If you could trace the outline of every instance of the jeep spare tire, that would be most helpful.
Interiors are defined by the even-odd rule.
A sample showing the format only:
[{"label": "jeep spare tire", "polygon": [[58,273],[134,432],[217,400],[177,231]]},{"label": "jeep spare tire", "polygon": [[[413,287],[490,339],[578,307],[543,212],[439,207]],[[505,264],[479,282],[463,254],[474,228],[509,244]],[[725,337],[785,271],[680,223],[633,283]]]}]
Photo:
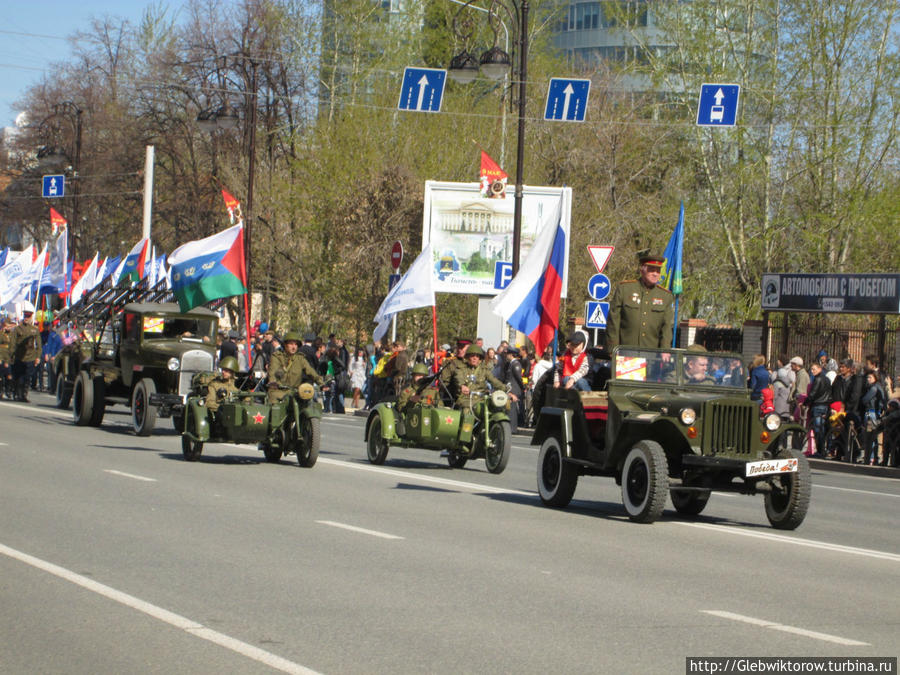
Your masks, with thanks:
[{"label": "jeep spare tire", "polygon": [[651,523],[658,519],[663,512],[668,494],[668,473],[667,460],[663,449],[656,441],[642,440],[635,444],[628,453],[623,464],[621,479],[621,488],[624,506],[629,518],[634,522]]}]

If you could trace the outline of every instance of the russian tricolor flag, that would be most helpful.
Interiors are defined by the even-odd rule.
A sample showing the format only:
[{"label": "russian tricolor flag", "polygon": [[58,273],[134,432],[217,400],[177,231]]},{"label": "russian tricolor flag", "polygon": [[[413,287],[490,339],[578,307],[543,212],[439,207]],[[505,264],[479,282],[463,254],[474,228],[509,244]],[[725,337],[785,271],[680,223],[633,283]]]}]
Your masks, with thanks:
[{"label": "russian tricolor flag", "polygon": [[243,225],[236,225],[210,237],[185,244],[174,251],[168,258],[172,274],[172,289],[183,312],[216,299],[243,294],[247,291],[245,284],[246,276],[244,254]]},{"label": "russian tricolor flag", "polygon": [[566,234],[561,221],[561,210],[557,209],[552,221],[543,227],[528,256],[507,288],[495,297],[491,304],[494,313],[499,315],[515,329],[526,334],[534,342],[536,354],[541,354],[552,342],[559,325],[559,310],[565,272],[567,246]]}]

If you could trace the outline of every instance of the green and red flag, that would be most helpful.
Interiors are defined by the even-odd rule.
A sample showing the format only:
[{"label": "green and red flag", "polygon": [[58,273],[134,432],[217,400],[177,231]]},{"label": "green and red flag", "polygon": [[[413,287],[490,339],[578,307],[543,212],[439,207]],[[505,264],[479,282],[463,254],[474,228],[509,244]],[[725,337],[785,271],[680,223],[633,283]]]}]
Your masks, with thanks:
[{"label": "green and red flag", "polygon": [[246,273],[244,253],[243,226],[239,224],[219,233],[203,239],[190,242],[176,249],[168,258],[172,274],[172,288],[181,310],[185,311],[213,300],[246,293]]}]

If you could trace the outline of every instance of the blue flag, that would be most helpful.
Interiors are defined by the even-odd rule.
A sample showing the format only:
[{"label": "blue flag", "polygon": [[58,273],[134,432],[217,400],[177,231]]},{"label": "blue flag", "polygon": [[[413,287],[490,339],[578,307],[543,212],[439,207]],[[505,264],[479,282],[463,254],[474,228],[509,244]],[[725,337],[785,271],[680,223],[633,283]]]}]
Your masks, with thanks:
[{"label": "blue flag", "polygon": [[9,247],[7,247],[0,251],[0,267],[2,267],[5,263],[9,253]]},{"label": "blue flag", "polygon": [[682,293],[682,269],[684,226],[684,206],[682,201],[677,225],[672,234],[664,252],[665,264],[660,277],[660,284],[677,296]]}]

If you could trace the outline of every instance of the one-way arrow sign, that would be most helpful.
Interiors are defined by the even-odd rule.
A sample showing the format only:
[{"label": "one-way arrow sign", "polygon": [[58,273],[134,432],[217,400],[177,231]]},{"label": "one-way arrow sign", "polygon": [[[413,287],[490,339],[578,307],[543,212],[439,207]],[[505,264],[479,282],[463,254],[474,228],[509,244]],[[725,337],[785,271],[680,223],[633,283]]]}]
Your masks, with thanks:
[{"label": "one-way arrow sign", "polygon": [[549,85],[544,118],[547,121],[571,121],[584,122],[590,86],[590,80],[574,79],[552,78]]},{"label": "one-way arrow sign", "polygon": [[406,67],[404,74],[398,106],[399,110],[408,110],[424,112],[439,112],[440,110],[446,77],[446,70],[436,69]]},{"label": "one-way arrow sign", "polygon": [[740,92],[740,85],[734,84],[703,84],[701,87],[696,124],[700,126],[735,126]]}]

